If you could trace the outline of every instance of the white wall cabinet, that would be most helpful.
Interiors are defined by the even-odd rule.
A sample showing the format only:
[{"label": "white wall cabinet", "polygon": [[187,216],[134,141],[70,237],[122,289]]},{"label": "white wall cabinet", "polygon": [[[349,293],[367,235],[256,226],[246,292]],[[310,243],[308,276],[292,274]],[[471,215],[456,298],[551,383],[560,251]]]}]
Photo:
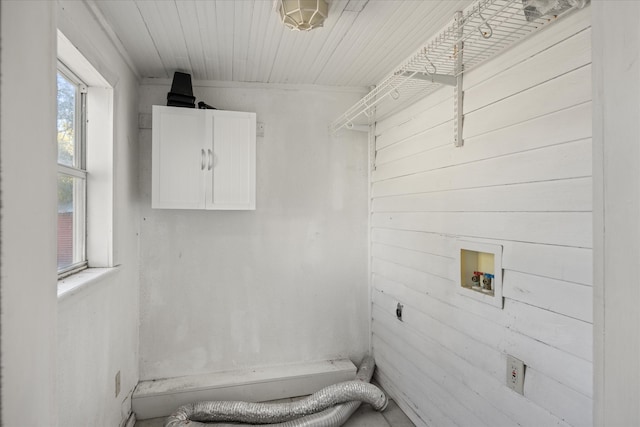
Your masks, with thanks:
[{"label": "white wall cabinet", "polygon": [[170,209],[255,210],[256,178],[256,113],[215,110],[205,110],[158,106],[153,106],[152,145],[152,207]]}]

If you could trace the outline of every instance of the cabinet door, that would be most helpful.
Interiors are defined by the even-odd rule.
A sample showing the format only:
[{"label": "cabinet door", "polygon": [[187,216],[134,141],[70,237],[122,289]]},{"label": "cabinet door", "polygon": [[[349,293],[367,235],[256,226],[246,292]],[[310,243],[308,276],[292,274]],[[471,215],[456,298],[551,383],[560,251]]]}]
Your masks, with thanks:
[{"label": "cabinet door", "polygon": [[157,106],[153,106],[152,143],[152,208],[201,209],[205,207],[205,171],[207,164],[207,151],[210,147],[210,130],[207,126],[205,111],[192,109]]},{"label": "cabinet door", "polygon": [[213,157],[212,170],[207,183],[207,209],[255,210],[256,178],[256,117],[255,113],[224,111],[210,111],[213,123]]}]

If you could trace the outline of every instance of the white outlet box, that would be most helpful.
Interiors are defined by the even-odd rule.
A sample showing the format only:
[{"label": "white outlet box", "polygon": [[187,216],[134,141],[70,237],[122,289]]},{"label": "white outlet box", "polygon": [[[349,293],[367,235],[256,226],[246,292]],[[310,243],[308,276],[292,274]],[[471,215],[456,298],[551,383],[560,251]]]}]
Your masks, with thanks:
[{"label": "white outlet box", "polygon": [[507,386],[515,391],[520,394],[524,395],[524,383],[525,367],[524,362],[512,356],[507,355],[507,363],[506,380]]}]

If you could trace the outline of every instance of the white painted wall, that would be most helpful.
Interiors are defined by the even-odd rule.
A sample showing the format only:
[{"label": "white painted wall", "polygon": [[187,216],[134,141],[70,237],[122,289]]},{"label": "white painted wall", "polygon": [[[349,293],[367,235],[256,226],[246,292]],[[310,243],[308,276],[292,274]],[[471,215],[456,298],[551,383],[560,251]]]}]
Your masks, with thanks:
[{"label": "white painted wall", "polygon": [[[2,425],[55,425],[57,412],[55,391],[56,301],[56,199],[55,89],[55,45],[56,35],[55,4],[50,2],[1,1],[0,5],[1,27],[0,117],[1,152],[1,237],[0,241],[1,295],[1,365]],[[39,118],[35,126],[34,118]]]},{"label": "white painted wall", "polygon": [[[130,395],[138,381],[139,246],[138,242],[139,222],[139,196],[137,190],[138,158],[137,139],[137,108],[138,80],[107,36],[90,8],[90,3],[58,0],[58,27],[113,88],[113,184],[112,247],[104,247],[100,252],[112,252],[113,265],[120,266],[109,275],[72,294],[67,294],[58,301],[57,401],[59,410],[58,426],[118,426],[128,417],[131,406]],[[121,371],[121,392],[115,396],[115,374]],[[92,110],[89,104],[89,120],[92,120]],[[110,238],[101,244],[111,245]]]},{"label": "white painted wall", "polygon": [[[503,426],[588,426],[592,424],[592,242],[591,45],[590,12],[587,8],[553,25],[504,54],[465,75],[464,148],[453,147],[453,101],[451,88],[444,89],[376,125],[376,167],[372,177],[372,339],[380,383],[391,392],[418,425]],[[458,238],[503,245],[504,310],[468,297],[457,291],[459,268],[456,264],[456,242]],[[506,387],[506,354],[516,356],[527,365],[523,397]],[[396,303],[404,303],[403,322],[395,318]]]},{"label": "white painted wall", "polygon": [[357,363],[367,349],[367,134],[344,132],[336,137],[329,136],[328,125],[335,116],[357,101],[364,92],[276,86],[205,83],[193,87],[197,98],[221,109],[257,112],[257,121],[265,124],[265,136],[257,139],[257,210],[251,211],[151,210],[151,143],[150,114],[152,104],[164,105],[171,82],[147,80],[141,87],[140,108],[143,125],[140,134],[142,217],[140,379],[162,378],[350,356]]},{"label": "white painted wall", "polygon": [[594,370],[595,426],[618,427],[640,425],[640,309],[640,287],[635,279],[640,253],[640,155],[638,119],[640,115],[640,64],[637,59],[640,52],[640,2],[606,1],[594,1],[593,16],[594,170],[594,318],[595,340]]}]

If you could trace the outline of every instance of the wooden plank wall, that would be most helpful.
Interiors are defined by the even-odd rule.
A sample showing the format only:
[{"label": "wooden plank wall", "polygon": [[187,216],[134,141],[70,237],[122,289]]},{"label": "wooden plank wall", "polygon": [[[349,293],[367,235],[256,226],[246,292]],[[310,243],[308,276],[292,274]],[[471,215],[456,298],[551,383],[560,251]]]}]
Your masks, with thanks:
[{"label": "wooden plank wall", "polygon": [[[446,87],[376,125],[376,153],[371,192],[372,348],[378,364],[377,379],[396,399],[417,425],[441,426],[592,426],[592,239],[591,46],[590,11],[587,7],[552,25],[507,52],[465,75],[464,148],[455,148],[452,142],[453,90]],[[455,258],[455,243],[458,238],[503,245],[504,309],[462,295],[457,289],[458,268]],[[506,354],[515,356],[527,364],[523,396],[506,387]],[[396,303],[404,304],[403,321],[395,318]]]}]

